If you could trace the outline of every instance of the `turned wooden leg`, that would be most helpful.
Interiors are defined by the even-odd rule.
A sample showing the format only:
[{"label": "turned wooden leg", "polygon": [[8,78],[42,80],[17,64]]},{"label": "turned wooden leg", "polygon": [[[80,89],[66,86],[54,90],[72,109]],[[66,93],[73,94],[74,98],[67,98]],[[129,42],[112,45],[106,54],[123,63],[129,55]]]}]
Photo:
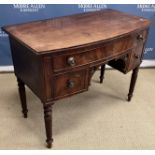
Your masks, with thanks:
[{"label": "turned wooden leg", "polygon": [[131,101],[132,95],[133,97],[133,93],[135,86],[136,82],[139,69],[139,65],[138,67],[136,67],[133,71],[130,84],[129,92],[128,97],[128,101]]},{"label": "turned wooden leg", "polygon": [[105,68],[105,64],[101,65],[100,80],[100,83],[102,83],[104,78]]},{"label": "turned wooden leg", "polygon": [[18,78],[17,77],[18,86],[19,94],[22,108],[22,110],[24,118],[27,118],[27,114],[28,112],[26,99],[25,86],[24,82]]},{"label": "turned wooden leg", "polygon": [[51,148],[52,146],[53,139],[52,138],[52,107],[53,103],[48,103],[43,105],[44,109],[44,117],[45,121],[46,135],[47,139],[46,140],[47,144],[47,148]]}]

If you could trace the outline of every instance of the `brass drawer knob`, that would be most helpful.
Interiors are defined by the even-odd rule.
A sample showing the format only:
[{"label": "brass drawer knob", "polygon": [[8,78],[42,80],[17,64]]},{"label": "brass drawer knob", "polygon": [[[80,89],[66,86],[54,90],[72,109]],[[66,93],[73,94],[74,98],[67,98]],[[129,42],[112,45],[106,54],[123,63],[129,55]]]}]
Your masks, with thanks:
[{"label": "brass drawer knob", "polygon": [[142,34],[139,34],[137,37],[138,40],[144,40],[144,38]]},{"label": "brass drawer knob", "polygon": [[124,58],[124,61],[127,62],[128,60],[128,56],[127,54]]},{"label": "brass drawer knob", "polygon": [[139,55],[135,54],[134,55],[134,56],[137,60],[139,57]]},{"label": "brass drawer knob", "polygon": [[74,57],[70,57],[67,59],[67,63],[71,66],[75,66],[76,62],[75,64],[75,60]]},{"label": "brass drawer knob", "polygon": [[74,88],[75,84],[74,81],[70,80],[68,80],[67,83],[67,88]]}]

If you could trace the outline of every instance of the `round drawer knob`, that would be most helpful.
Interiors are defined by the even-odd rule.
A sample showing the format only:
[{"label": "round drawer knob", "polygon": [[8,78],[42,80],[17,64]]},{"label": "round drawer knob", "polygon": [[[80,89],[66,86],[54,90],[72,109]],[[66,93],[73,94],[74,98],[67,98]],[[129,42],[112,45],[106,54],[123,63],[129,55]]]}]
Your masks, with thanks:
[{"label": "round drawer knob", "polygon": [[127,60],[128,62],[128,56],[127,54],[124,58],[125,63]]},{"label": "round drawer knob", "polygon": [[142,34],[139,34],[137,37],[138,40],[144,40],[144,38]]},{"label": "round drawer knob", "polygon": [[139,57],[139,55],[135,54],[134,56],[137,60]]},{"label": "round drawer knob", "polygon": [[71,66],[75,66],[76,62],[75,64],[75,61],[74,57],[69,57],[67,61],[67,63]]},{"label": "round drawer knob", "polygon": [[73,88],[75,85],[74,81],[68,80],[67,83],[67,88]]}]

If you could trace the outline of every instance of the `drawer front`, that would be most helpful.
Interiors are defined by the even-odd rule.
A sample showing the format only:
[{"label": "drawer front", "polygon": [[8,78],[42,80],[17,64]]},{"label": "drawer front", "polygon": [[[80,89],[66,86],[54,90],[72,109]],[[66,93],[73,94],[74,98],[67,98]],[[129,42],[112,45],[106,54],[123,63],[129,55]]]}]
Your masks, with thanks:
[{"label": "drawer front", "polygon": [[113,60],[108,63],[111,66],[116,69],[120,70],[122,72],[126,73],[135,68],[141,63],[141,61],[143,53],[143,48],[146,40],[147,34],[147,30],[144,30],[140,32],[135,35],[134,48],[128,51],[128,55],[127,53],[126,55],[122,57],[117,60]]},{"label": "drawer front", "polygon": [[136,32],[134,39],[135,37],[134,42],[134,47],[141,46],[143,46],[145,43],[147,38],[148,30],[148,29],[144,30],[143,30],[137,33]]},{"label": "drawer front", "polygon": [[87,70],[80,70],[80,71],[65,73],[66,74],[56,75],[54,78],[54,98],[56,99],[71,95],[77,93],[81,92],[85,90],[87,90],[87,83],[86,85],[87,77]]},{"label": "drawer front", "polygon": [[53,56],[53,64],[54,72],[56,72],[71,68],[78,66],[84,65],[100,60],[109,58],[114,56],[117,55],[121,54],[125,51],[133,47],[134,45],[134,39],[133,35],[130,35],[125,37],[119,38],[114,40],[109,42],[110,43],[105,43],[104,46],[97,48],[93,50],[87,51],[80,53],[76,53],[63,55],[59,55]]},{"label": "drawer front", "polygon": [[147,30],[142,30],[144,31],[139,32],[137,36],[137,39],[136,46],[129,55],[127,67],[127,71],[133,70],[135,68],[140,64],[143,56],[143,51],[144,53],[143,49],[145,45],[146,40],[148,32]]},{"label": "drawer front", "polygon": [[131,54],[129,56],[129,60],[127,68],[128,72],[129,71],[137,67],[141,62],[142,54],[143,46],[137,46],[137,47],[133,49]]}]

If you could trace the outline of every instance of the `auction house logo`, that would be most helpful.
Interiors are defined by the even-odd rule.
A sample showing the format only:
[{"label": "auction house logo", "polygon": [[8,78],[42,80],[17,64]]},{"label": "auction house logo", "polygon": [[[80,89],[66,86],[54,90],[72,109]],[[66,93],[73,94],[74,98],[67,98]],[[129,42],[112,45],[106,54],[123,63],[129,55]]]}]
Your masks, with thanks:
[{"label": "auction house logo", "polygon": [[150,52],[153,52],[154,50],[154,48],[150,47],[146,48],[145,47],[144,53],[146,54]]},{"label": "auction house logo", "polygon": [[8,37],[8,36],[5,32],[0,29],[0,37]]},{"label": "auction house logo", "polygon": [[108,8],[107,7],[107,5],[105,4],[80,4],[79,3],[78,8],[83,9],[84,13],[85,12],[98,11],[104,9]]},{"label": "auction house logo", "polygon": [[155,4],[138,4],[137,7],[137,9],[139,9],[143,12],[155,12]]},{"label": "auction house logo", "polygon": [[14,9],[17,9],[21,12],[37,12],[43,9],[45,9],[45,4],[13,4]]}]

